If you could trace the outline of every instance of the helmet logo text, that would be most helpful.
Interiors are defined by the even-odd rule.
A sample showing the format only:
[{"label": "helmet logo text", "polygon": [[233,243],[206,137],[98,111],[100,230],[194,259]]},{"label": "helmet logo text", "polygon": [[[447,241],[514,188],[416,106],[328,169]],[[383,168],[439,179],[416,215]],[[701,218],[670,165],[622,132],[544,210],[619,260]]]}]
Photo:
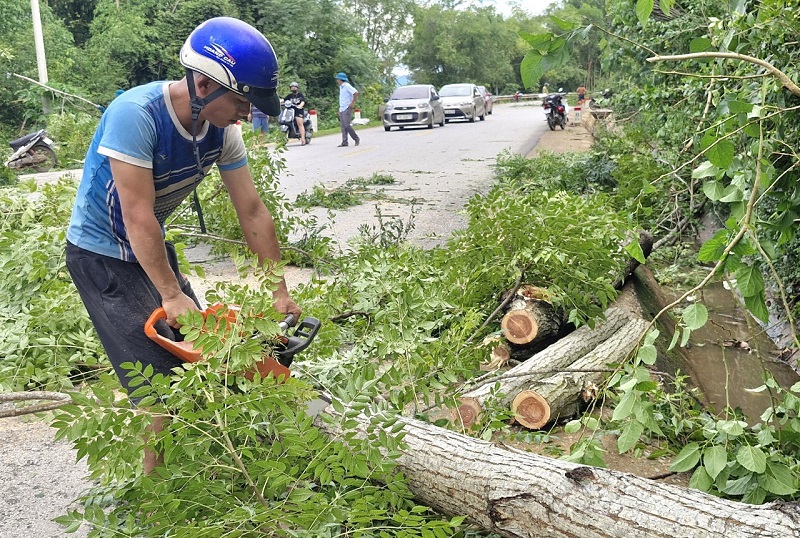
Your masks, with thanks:
[{"label": "helmet logo text", "polygon": [[223,63],[231,67],[232,67],[236,64],[236,60],[231,56],[225,48],[217,44],[213,43],[212,44],[203,46],[203,49],[207,52],[212,55]]}]

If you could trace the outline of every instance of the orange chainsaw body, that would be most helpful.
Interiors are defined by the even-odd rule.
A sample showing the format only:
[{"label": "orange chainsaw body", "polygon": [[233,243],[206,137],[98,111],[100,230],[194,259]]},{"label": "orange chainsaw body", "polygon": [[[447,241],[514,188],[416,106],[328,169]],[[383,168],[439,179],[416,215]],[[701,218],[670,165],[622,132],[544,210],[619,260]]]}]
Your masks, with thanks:
[{"label": "orange chainsaw body", "polygon": [[[145,323],[144,330],[149,338],[184,362],[195,363],[203,360],[202,349],[193,347],[192,342],[180,341],[175,341],[163,336],[157,332],[155,325],[158,321],[166,319],[166,312],[160,307],[153,312]],[[276,378],[287,379],[292,374],[289,369],[270,356],[265,356],[256,365],[256,369],[263,379],[271,374]],[[235,323],[239,308],[234,306],[227,307],[221,304],[214,304],[201,313],[205,319],[211,313],[220,317],[220,310],[228,308],[223,317],[230,323]],[[252,380],[256,372],[250,371],[244,374],[246,378]],[[284,336],[278,338],[286,340]]]}]

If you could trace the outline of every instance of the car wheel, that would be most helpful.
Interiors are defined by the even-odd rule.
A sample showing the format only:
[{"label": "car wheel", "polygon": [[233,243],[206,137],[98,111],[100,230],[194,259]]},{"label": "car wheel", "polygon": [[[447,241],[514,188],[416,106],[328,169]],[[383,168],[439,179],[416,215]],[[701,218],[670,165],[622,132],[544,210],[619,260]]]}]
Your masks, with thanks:
[{"label": "car wheel", "polygon": [[431,117],[431,121],[430,122],[426,127],[429,129],[433,129],[434,125],[433,117]]},{"label": "car wheel", "polygon": [[443,119],[442,120],[439,124],[440,127],[443,127],[446,122],[446,121],[443,116]]},{"label": "car wheel", "polygon": [[484,114],[479,117],[480,121],[485,121],[485,119],[486,113],[484,109]]},{"label": "car wheel", "polygon": [[444,122],[445,123],[449,123],[450,120],[445,119]]},{"label": "car wheel", "polygon": [[470,123],[474,123],[475,120],[476,110],[477,109],[473,108],[472,113],[472,115],[469,120]]},{"label": "car wheel", "polygon": [[387,126],[384,126],[385,131],[388,132],[391,130],[391,127]]}]

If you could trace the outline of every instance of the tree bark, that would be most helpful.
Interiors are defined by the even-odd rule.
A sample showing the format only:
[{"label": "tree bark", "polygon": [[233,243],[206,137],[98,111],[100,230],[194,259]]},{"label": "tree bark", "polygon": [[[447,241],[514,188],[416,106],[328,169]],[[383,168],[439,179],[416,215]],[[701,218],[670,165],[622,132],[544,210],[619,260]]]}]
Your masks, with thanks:
[{"label": "tree bark", "polygon": [[[800,523],[800,507],[795,503],[774,503],[756,506],[725,500],[697,491],[660,483],[621,472],[579,465],[493,444],[412,419],[401,418],[406,447],[396,461],[397,471],[403,473],[416,499],[441,513],[453,516],[464,515],[488,531],[510,538],[702,538],[787,538],[796,536]],[[318,416],[315,423],[331,437],[342,437],[336,412],[329,406],[324,413],[334,419],[327,423]],[[361,413],[355,417],[363,434],[370,427],[370,419]]]},{"label": "tree bark", "polygon": [[606,340],[629,321],[628,315],[620,309],[610,307],[605,313],[606,319],[598,323],[594,330],[584,325],[552,345],[536,354],[526,361],[493,379],[484,382],[479,386],[464,393],[461,398],[469,401],[469,409],[456,408],[450,412],[450,419],[468,429],[472,423],[464,420],[468,417],[478,418],[473,409],[476,402],[480,408],[490,395],[496,384],[500,384],[498,405],[509,406],[515,395],[526,388],[534,381],[545,377],[570,365]]},{"label": "tree bark", "polygon": [[535,382],[525,390],[515,394],[511,407],[517,422],[530,429],[539,429],[554,420],[575,414],[582,404],[592,400],[596,395],[597,387],[610,363],[621,362],[634,350],[647,329],[648,323],[641,319],[632,319],[599,346],[572,364],[569,371],[561,372]]}]

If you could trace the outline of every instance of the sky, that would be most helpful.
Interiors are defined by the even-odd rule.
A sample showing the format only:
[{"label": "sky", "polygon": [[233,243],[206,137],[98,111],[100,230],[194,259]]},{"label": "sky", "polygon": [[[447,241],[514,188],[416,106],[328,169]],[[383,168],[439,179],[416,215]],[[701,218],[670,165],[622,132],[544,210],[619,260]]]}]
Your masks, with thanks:
[{"label": "sky", "polygon": [[[506,17],[511,14],[511,3],[517,4],[525,11],[533,15],[541,14],[551,3],[556,3],[556,0],[494,0],[497,11],[501,13]],[[484,0],[483,3],[487,5],[491,4],[493,0]]]}]

